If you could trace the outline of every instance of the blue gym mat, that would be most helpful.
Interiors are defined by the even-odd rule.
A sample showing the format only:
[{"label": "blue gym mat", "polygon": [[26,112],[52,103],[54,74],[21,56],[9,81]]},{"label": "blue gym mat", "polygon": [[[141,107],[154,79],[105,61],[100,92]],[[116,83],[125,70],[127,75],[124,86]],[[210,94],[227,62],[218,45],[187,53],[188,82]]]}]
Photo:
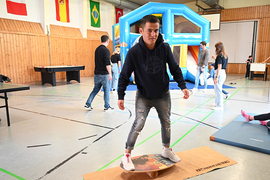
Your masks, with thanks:
[{"label": "blue gym mat", "polygon": [[[239,147],[256,151],[264,153],[270,154],[270,132],[266,126],[261,125],[259,121],[252,121],[248,123],[244,119],[241,114],[240,116],[239,116],[210,137],[210,140],[230,145]],[[253,115],[255,114],[252,114],[248,113],[248,114]]]},{"label": "blue gym mat", "polygon": [[[170,90],[174,90],[181,89],[177,86],[179,85],[175,82],[170,82],[169,87]],[[128,85],[126,91],[133,91],[137,90],[137,85],[133,84],[129,84],[131,85]],[[186,82],[186,85],[187,89],[193,89],[195,84],[190,82]],[[234,88],[236,87],[226,86],[228,85],[223,85],[223,89]],[[208,84],[207,89],[214,89],[214,85],[209,85]],[[204,89],[204,86],[198,86],[198,89]]]}]

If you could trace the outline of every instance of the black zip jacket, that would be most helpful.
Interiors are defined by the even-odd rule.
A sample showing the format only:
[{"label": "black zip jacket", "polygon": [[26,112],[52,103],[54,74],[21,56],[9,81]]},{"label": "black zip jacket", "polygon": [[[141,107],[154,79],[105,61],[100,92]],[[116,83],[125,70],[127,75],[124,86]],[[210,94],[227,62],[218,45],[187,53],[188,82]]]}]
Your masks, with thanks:
[{"label": "black zip jacket", "polygon": [[165,43],[161,34],[160,33],[156,42],[155,48],[151,50],[146,47],[142,37],[139,39],[139,43],[135,45],[128,51],[123,68],[120,75],[118,86],[118,99],[124,99],[125,93],[126,88],[129,83],[131,74],[134,70],[136,84],[142,96],[148,99],[157,99],[162,98],[165,93],[169,90],[169,77],[167,73],[167,63],[174,79],[178,84],[181,89],[186,89],[186,84],[181,70],[179,66],[176,62],[174,58],[170,47],[168,43]]}]

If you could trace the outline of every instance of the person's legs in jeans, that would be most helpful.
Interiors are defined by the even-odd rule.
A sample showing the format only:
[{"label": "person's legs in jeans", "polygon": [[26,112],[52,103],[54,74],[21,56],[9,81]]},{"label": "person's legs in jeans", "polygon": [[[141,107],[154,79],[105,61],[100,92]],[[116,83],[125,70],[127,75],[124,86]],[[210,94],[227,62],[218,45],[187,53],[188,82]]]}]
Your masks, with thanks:
[{"label": "person's legs in jeans", "polygon": [[216,107],[223,107],[222,100],[221,90],[220,83],[216,83],[218,84],[214,84],[215,98],[215,103]]},{"label": "person's legs in jeans", "polygon": [[87,106],[91,106],[91,104],[96,95],[100,90],[102,86],[102,82],[101,84],[102,79],[101,76],[103,75],[94,75],[94,87],[87,100],[86,103]]},{"label": "person's legs in jeans", "polygon": [[170,92],[168,91],[161,99],[157,99],[153,100],[153,106],[155,107],[159,117],[161,126],[161,130],[162,144],[163,146],[168,147],[170,146],[171,128],[171,123],[170,119],[171,111],[171,103]]},{"label": "person's legs in jeans", "polygon": [[207,70],[208,70],[207,66],[205,66],[203,74],[204,78],[204,88],[207,89]]},{"label": "person's legs in jeans", "polygon": [[223,89],[222,88],[222,93],[226,95],[229,93],[227,92]]},{"label": "person's legs in jeans", "polygon": [[220,74],[219,75],[217,84],[214,84],[215,97],[215,101],[216,107],[223,107],[222,91],[222,87],[224,82],[226,78],[226,74],[224,70],[220,70]]},{"label": "person's legs in jeans", "polygon": [[196,77],[195,82],[195,86],[193,87],[197,89],[198,87],[199,82],[199,78],[201,74],[201,66],[198,66]]},{"label": "person's legs in jeans", "polygon": [[143,128],[147,117],[150,110],[152,106],[151,104],[151,100],[146,99],[142,97],[139,91],[140,90],[137,90],[135,103],[135,107],[136,115],[135,119],[128,136],[126,144],[126,149],[121,161],[123,165],[124,169],[129,170],[134,170],[135,168],[133,163],[131,160],[131,150],[135,149],[134,148],[135,143],[139,134]]},{"label": "person's legs in jeans", "polygon": [[150,110],[152,106],[151,104],[151,100],[149,100],[145,98],[143,98],[138,89],[136,93],[135,107],[136,115],[135,119],[128,136],[126,144],[126,149],[131,150],[133,150],[137,138],[139,134],[143,128],[146,121],[146,119]]},{"label": "person's legs in jeans", "polygon": [[[223,88],[222,91],[222,93],[226,95],[230,93],[226,92]],[[213,82],[214,80],[216,78],[213,78]]]},{"label": "person's legs in jeans", "polygon": [[114,73],[113,64],[111,67],[112,79],[110,83],[110,90],[113,90],[114,83],[113,79],[114,81]]},{"label": "person's legs in jeans", "polygon": [[104,108],[106,108],[106,110],[109,106],[110,108],[110,84],[109,75],[102,75],[102,80],[101,82],[103,87],[104,93]]},{"label": "person's legs in jeans", "polygon": [[179,162],[181,159],[174,153],[170,147],[171,127],[170,117],[171,113],[171,102],[170,93],[169,91],[161,98],[152,100],[153,106],[155,107],[159,117],[161,125],[162,144],[164,147],[162,153],[161,152],[162,157],[167,158],[174,162]]},{"label": "person's legs in jeans", "polygon": [[112,79],[111,88],[113,89],[117,89],[117,83],[119,74],[118,73],[118,68],[117,63],[114,63],[112,66]]},{"label": "person's legs in jeans", "polygon": [[118,87],[119,71],[118,66],[119,65],[116,65],[116,69],[115,80],[115,89],[119,88]]}]

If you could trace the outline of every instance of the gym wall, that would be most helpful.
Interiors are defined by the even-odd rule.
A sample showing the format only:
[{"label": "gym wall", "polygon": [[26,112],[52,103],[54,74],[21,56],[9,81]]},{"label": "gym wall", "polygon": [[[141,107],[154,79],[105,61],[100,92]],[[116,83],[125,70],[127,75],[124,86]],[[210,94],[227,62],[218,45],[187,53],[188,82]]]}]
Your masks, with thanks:
[{"label": "gym wall", "polygon": [[[221,15],[221,22],[237,21],[248,20],[257,20],[259,21],[258,30],[257,42],[256,51],[256,57],[255,62],[258,63],[263,61],[268,57],[270,56],[270,35],[269,31],[270,27],[270,5],[265,5],[263,6],[258,6],[239,8],[230,9],[226,9],[222,10]],[[246,64],[236,63],[229,64],[231,63],[229,63],[226,71],[228,75],[229,74],[245,74],[246,70]],[[270,71],[268,71],[268,74],[270,74]],[[248,59],[248,54],[247,57]]]}]

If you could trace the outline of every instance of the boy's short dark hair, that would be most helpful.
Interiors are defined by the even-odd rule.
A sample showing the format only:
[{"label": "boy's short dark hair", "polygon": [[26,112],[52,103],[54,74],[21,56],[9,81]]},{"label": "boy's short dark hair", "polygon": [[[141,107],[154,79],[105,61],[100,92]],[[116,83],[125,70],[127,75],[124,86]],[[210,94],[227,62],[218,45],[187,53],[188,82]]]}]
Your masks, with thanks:
[{"label": "boy's short dark hair", "polygon": [[254,56],[250,55],[249,58]]},{"label": "boy's short dark hair", "polygon": [[159,23],[160,25],[160,22],[158,18],[156,16],[152,15],[147,15],[143,17],[140,21],[141,28],[145,28],[144,27],[147,22],[154,23]]},{"label": "boy's short dark hair", "polygon": [[205,47],[207,43],[204,41],[203,40],[200,44],[204,45]]},{"label": "boy's short dark hair", "polygon": [[109,39],[110,38],[106,35],[102,35],[101,38],[101,42],[104,43],[108,41]]}]

